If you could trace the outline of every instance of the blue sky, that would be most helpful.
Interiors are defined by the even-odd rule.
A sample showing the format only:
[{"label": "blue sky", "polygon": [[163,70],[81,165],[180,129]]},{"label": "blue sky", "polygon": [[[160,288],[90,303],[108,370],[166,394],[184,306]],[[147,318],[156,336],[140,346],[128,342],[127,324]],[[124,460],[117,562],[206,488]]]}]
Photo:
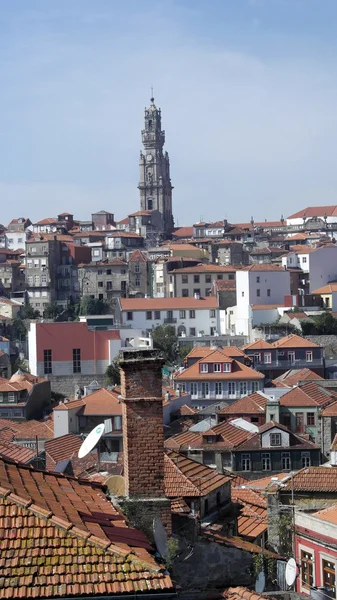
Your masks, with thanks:
[{"label": "blue sky", "polygon": [[206,220],[226,218],[231,221],[278,219],[308,205],[337,203],[336,139],[337,135],[337,42],[335,34],[337,2],[332,0],[125,0],[2,0],[0,19],[0,221],[6,225],[12,217],[27,216],[34,220],[66,211],[73,212],[77,218],[88,218],[92,210],[112,210],[118,219],[138,209],[138,162],[144,106],[149,103],[150,89],[154,85],[156,104],[161,107],[174,189],[173,204],[176,224],[187,225],[202,218]]}]

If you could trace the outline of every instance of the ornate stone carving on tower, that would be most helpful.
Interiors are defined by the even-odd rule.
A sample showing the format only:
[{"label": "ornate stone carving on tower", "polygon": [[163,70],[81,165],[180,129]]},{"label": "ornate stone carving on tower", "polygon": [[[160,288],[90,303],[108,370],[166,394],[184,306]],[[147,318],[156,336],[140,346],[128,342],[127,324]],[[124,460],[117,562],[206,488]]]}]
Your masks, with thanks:
[{"label": "ornate stone carving on tower", "polygon": [[140,181],[138,187],[140,191],[140,206],[142,211],[147,210],[157,211],[160,215],[161,229],[162,233],[167,233],[173,228],[172,201],[172,187],[170,176],[170,167],[169,156],[167,152],[163,152],[163,148],[165,141],[165,131],[161,129],[161,110],[156,107],[154,103],[154,99],[152,96],[150,108],[145,108],[145,128],[141,131],[144,150],[140,154]]}]

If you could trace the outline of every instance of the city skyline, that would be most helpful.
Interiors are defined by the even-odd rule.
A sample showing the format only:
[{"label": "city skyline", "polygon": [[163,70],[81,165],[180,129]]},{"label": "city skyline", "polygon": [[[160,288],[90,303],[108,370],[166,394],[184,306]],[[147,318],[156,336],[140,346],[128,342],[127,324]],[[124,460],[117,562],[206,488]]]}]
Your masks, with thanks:
[{"label": "city skyline", "polygon": [[33,221],[68,210],[81,219],[99,209],[111,210],[119,220],[139,208],[138,164],[144,106],[148,105],[153,84],[156,105],[161,107],[167,149],[170,155],[175,224],[187,225],[200,219],[211,220],[226,218],[233,222],[248,221],[253,214],[255,220],[276,220],[308,205],[334,204],[337,181],[333,160],[337,123],[334,115],[337,87],[334,78],[337,56],[332,24],[337,11],[333,2],[325,1],[325,11],[318,13],[319,4],[316,0],[267,2],[256,0],[223,3],[215,0],[210,11],[202,0],[158,3],[128,1],[121,7],[105,0],[92,3],[75,1],[70,6],[65,2],[31,2],[24,10],[19,2],[4,2],[0,30],[0,74],[4,85],[0,101],[3,117],[0,132],[0,195],[2,207],[0,218],[6,226],[12,217],[29,216]]}]

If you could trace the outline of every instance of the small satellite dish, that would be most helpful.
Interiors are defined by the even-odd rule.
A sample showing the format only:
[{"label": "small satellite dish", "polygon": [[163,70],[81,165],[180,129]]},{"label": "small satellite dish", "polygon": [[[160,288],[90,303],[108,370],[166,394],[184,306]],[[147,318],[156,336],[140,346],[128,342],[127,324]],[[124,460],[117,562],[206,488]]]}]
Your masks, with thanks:
[{"label": "small satellite dish", "polygon": [[125,494],[125,481],[123,476],[119,475],[112,475],[106,479],[105,484],[108,488],[111,495],[118,496],[124,496]]},{"label": "small satellite dish", "polygon": [[91,431],[82,444],[78,452],[78,458],[82,458],[88,454],[96,445],[100,439],[104,432],[105,427],[104,422],[98,425]]},{"label": "small satellite dish", "polygon": [[153,531],[155,544],[158,552],[162,557],[166,557],[168,550],[168,541],[166,531],[161,521],[158,517],[155,517],[153,523]]},{"label": "small satellite dish", "polygon": [[297,572],[297,567],[296,562],[294,558],[290,558],[287,563],[286,566],[285,573],[285,577],[287,585],[290,587],[294,584],[296,578]]},{"label": "small satellite dish", "polygon": [[255,583],[255,592],[261,594],[264,592],[266,582],[265,577],[264,571],[260,571],[258,575],[257,576]]}]

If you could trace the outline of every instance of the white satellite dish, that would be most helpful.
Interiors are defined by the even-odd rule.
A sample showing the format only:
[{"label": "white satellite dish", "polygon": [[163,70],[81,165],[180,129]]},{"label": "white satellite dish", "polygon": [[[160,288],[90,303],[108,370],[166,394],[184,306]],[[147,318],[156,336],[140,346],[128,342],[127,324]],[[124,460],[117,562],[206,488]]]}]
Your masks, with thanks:
[{"label": "white satellite dish", "polygon": [[294,558],[290,558],[287,563],[286,566],[285,573],[285,577],[287,585],[290,587],[294,584],[296,578],[297,572],[297,567],[296,562]]},{"label": "white satellite dish", "polygon": [[168,541],[166,531],[161,521],[158,517],[155,517],[153,523],[153,531],[155,544],[158,552],[162,557],[166,557],[168,550]]},{"label": "white satellite dish", "polygon": [[258,575],[257,576],[255,583],[255,592],[261,594],[264,592],[266,582],[265,575],[264,571],[260,571]]},{"label": "white satellite dish", "polygon": [[104,432],[105,428],[104,422],[98,425],[91,431],[82,444],[78,452],[78,458],[82,458],[86,456],[96,445],[100,439]]}]

